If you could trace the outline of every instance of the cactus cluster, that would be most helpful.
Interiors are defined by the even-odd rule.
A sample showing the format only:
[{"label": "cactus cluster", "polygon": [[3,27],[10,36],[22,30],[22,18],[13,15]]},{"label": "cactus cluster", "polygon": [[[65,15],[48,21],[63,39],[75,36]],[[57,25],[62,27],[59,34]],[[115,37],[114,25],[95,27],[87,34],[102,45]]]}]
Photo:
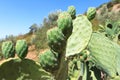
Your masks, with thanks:
[{"label": "cactus cluster", "polygon": [[62,32],[59,28],[55,27],[55,28],[48,30],[47,35],[48,44],[51,49],[56,52],[61,53],[64,48],[64,47],[66,44],[66,38]]},{"label": "cactus cluster", "polygon": [[13,45],[12,41],[7,41],[2,43],[2,53],[4,57],[4,58],[8,59],[6,58],[14,57],[15,56],[15,52],[16,52],[19,58],[24,59],[26,56],[28,52],[28,46],[25,40],[18,40],[15,46]]},{"label": "cactus cluster", "polygon": [[45,70],[53,72],[51,71],[58,69],[59,65],[58,57],[59,59],[58,53],[56,53],[50,50],[49,50],[44,53],[45,54],[40,55],[40,61],[41,65]]},{"label": "cactus cluster", "polygon": [[[73,25],[73,21],[71,16],[72,15],[67,12],[63,12],[59,14],[57,22],[57,27],[51,29],[47,31],[47,38],[48,44],[50,48],[50,50],[40,55],[40,63],[43,68],[47,71],[48,71],[52,72],[49,70],[53,70],[51,71],[56,73],[53,74],[55,75],[55,79],[58,80],[66,80],[67,78],[67,67],[68,65],[66,60],[65,59],[66,44],[67,40],[72,33]],[[63,70],[64,69],[66,70]]]},{"label": "cactus cluster", "polygon": [[[90,21],[91,20],[95,17],[96,13],[96,9],[94,8],[89,8],[87,12],[87,16],[83,15],[80,15],[76,16],[76,11],[74,6],[70,6],[68,9],[68,11],[66,13],[65,11],[61,13],[60,14],[57,21],[57,27],[48,30],[47,35],[48,44],[50,48],[49,50],[42,54],[41,55],[40,53],[39,62],[43,69],[44,69],[48,72],[49,72],[54,76],[55,80],[81,80],[79,79],[86,80],[103,80],[103,78],[101,78],[101,74],[107,74],[103,77],[105,77],[105,79],[117,80],[115,79],[120,80],[120,53],[120,46],[109,38],[104,35],[105,34],[108,32],[108,34],[112,32],[113,33],[109,35],[111,36],[112,34],[116,35],[119,34],[119,30],[120,30],[119,26],[119,22],[117,22],[111,25],[111,24],[106,27],[110,29],[108,30],[106,29],[102,31],[104,32],[96,31],[95,33],[92,29],[92,25]],[[17,41],[15,49],[19,57],[23,59],[26,56],[28,47],[24,40]],[[9,42],[7,43],[3,43],[2,50],[3,48],[3,53],[7,59],[9,57],[12,55],[14,55],[10,53],[14,51],[14,48],[10,46],[14,46]],[[114,28],[113,26],[114,24]]]}]

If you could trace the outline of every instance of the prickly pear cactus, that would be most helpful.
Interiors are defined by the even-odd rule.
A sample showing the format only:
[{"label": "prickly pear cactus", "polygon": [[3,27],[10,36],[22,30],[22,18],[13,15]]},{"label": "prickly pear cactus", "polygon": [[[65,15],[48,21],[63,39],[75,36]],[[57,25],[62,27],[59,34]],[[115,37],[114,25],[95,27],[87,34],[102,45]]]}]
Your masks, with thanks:
[{"label": "prickly pear cactus", "polygon": [[59,63],[58,57],[58,53],[53,52],[50,50],[49,50],[44,53],[40,55],[40,63],[42,67],[46,70],[51,72],[52,71],[56,71],[54,70],[58,69]]},{"label": "prickly pear cactus", "polygon": [[8,58],[16,56],[15,55],[15,51],[14,46],[12,42],[13,41],[5,41],[7,42],[3,42],[2,45],[2,52],[3,56],[7,59]]},{"label": "prickly pear cactus", "polygon": [[26,56],[28,52],[28,46],[25,40],[18,40],[16,43],[15,50],[16,48],[16,52],[19,58],[24,59]]},{"label": "prickly pear cactus", "polygon": [[71,35],[73,26],[72,25],[72,19],[69,13],[67,12],[63,12],[59,14],[57,22],[58,27],[66,37],[67,38]]},{"label": "prickly pear cactus", "polygon": [[0,80],[54,80],[53,76],[48,72],[47,72],[44,70],[42,68],[38,63],[32,60],[27,59],[21,60],[18,58],[10,58],[6,60],[5,60],[0,63]]},{"label": "prickly pear cactus", "polygon": [[69,6],[67,12],[71,15],[72,19],[75,19],[76,17],[76,10],[74,6]]},{"label": "prickly pear cactus", "polygon": [[87,18],[90,20],[94,19],[94,18],[96,14],[96,8],[92,7],[90,7],[89,9],[88,7],[87,14]]},{"label": "prickly pear cactus", "polygon": [[120,53],[119,49],[120,51],[120,46],[119,46],[115,43],[110,40],[106,37],[100,33],[93,33],[90,41],[88,45],[88,49],[90,52],[91,57],[90,57],[92,62],[95,64],[97,68],[103,71],[109,75],[111,77],[115,77],[118,72],[119,69],[118,68],[117,62],[120,61],[120,60],[116,60],[119,58],[117,56],[119,55],[116,55]]},{"label": "prickly pear cactus", "polygon": [[90,22],[89,21],[86,16],[82,15],[80,15],[77,17],[76,18],[73,22],[73,30],[71,35],[68,39],[67,42],[66,53],[66,57],[73,55],[75,55],[79,53],[84,49],[85,49],[85,48],[87,45],[90,39],[92,32],[92,26]]},{"label": "prickly pear cactus", "polygon": [[63,34],[60,29],[57,28],[59,27],[54,27],[56,28],[53,28],[49,30],[48,29],[47,35],[47,39],[49,47],[56,52],[61,53],[63,52],[61,51],[65,48],[66,42],[66,38]]}]

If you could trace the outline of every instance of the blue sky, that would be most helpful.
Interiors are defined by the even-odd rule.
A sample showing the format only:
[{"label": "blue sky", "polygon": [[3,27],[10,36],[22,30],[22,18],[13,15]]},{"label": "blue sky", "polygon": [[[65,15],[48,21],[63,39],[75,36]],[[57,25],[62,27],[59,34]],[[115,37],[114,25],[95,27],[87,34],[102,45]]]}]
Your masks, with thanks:
[{"label": "blue sky", "polygon": [[47,17],[50,12],[55,12],[53,11],[61,9],[62,11],[67,10],[67,7],[71,5],[74,5],[75,6],[77,10],[77,14],[81,14],[85,12],[86,11],[88,7],[95,7],[100,6],[98,5],[111,1],[109,0],[0,0],[0,38],[4,38],[7,35],[17,35],[27,33],[29,31],[29,27],[34,23],[37,23],[39,25],[41,24],[43,19],[45,18],[43,17]]}]

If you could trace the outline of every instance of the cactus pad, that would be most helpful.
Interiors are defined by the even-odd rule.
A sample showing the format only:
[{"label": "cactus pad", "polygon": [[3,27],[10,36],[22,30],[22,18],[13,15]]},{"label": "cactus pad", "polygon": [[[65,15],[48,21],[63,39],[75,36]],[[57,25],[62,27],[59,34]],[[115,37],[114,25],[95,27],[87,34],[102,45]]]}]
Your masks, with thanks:
[{"label": "cactus pad", "polygon": [[28,52],[28,46],[25,40],[18,40],[15,47],[16,51],[17,54],[19,58],[24,59],[26,56]]},{"label": "cactus pad", "polygon": [[48,71],[56,70],[58,67],[58,61],[59,63],[58,57],[58,53],[53,52],[49,50],[44,53],[40,55],[40,63],[43,68]]},{"label": "cactus pad", "polygon": [[76,10],[74,6],[69,6],[67,12],[71,15],[72,19],[75,19],[76,15]]},{"label": "cactus pad", "polygon": [[94,19],[94,18],[96,14],[96,8],[92,7],[90,7],[89,9],[88,7],[87,14],[87,18],[90,20]]},{"label": "cactus pad", "polygon": [[48,29],[47,36],[48,44],[50,48],[56,52],[61,53],[64,48],[65,48],[66,42],[66,41],[65,37],[61,31],[61,30],[56,27],[54,28],[53,28],[49,30]]},{"label": "cactus pad", "polygon": [[12,41],[5,41],[7,42],[3,42],[2,45],[2,53],[5,58],[8,58],[16,56],[15,55],[15,51]]},{"label": "cactus pad", "polygon": [[73,26],[72,25],[72,19],[69,13],[67,12],[63,12],[59,14],[57,22],[58,27],[67,38],[71,35]]},{"label": "cactus pad", "polygon": [[96,66],[98,68],[101,70],[102,70],[106,73],[111,77],[112,77],[116,76],[117,70],[117,62],[116,58],[117,60],[117,56],[116,53],[117,55],[120,51],[119,52],[120,48],[117,44],[113,42],[103,35],[99,33],[93,33],[90,41],[88,45],[88,48],[90,52],[91,58],[93,62]]},{"label": "cactus pad", "polygon": [[76,18],[73,22],[73,31],[70,37],[68,38],[66,52],[66,57],[73,55],[75,55],[81,52],[87,45],[90,39],[92,32],[92,26],[90,22],[89,21],[86,16],[82,15],[80,15],[77,17]]},{"label": "cactus pad", "polygon": [[32,60],[27,59],[21,60],[17,58],[10,58],[6,60],[3,60],[0,64],[0,80],[54,80],[50,78],[52,78],[51,74],[42,69],[42,67],[36,62],[35,62]]}]

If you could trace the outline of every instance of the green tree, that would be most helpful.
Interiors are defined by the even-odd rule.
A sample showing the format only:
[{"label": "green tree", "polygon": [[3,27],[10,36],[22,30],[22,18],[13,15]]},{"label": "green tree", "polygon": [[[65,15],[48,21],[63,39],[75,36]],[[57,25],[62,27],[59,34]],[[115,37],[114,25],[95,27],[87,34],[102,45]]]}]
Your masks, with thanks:
[{"label": "green tree", "polygon": [[35,24],[33,24],[28,28],[30,29],[29,33],[35,33],[37,31],[38,27],[38,25],[34,23]]}]

